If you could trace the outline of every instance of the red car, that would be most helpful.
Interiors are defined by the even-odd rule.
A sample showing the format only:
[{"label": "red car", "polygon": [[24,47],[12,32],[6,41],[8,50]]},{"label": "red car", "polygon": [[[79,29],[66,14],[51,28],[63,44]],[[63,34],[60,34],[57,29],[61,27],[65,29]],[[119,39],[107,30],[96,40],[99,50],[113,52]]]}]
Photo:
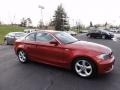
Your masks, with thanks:
[{"label": "red car", "polygon": [[18,40],[16,40],[14,48],[20,62],[25,63],[29,61],[29,60],[38,62],[52,65],[68,69],[72,69],[73,70],[80,76],[84,78],[89,78],[97,75],[98,74],[102,74],[107,73],[113,70],[113,67],[115,59],[114,57],[111,49],[103,45],[98,44],[90,42],[84,41],[80,41],[65,32],[57,31],[38,31],[40,32],[35,32],[31,33],[24,37]]}]

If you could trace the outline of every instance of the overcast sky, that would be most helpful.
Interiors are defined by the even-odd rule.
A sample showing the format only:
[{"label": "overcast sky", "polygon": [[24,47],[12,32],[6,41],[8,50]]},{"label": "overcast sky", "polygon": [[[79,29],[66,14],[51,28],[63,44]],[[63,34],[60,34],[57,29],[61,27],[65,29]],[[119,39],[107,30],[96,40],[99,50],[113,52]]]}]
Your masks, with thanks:
[{"label": "overcast sky", "polygon": [[24,17],[30,17],[32,20],[34,25],[37,25],[38,22],[41,18],[40,8],[38,8],[38,5],[41,5],[45,7],[45,9],[43,9],[43,19],[46,24],[51,19],[54,14],[55,9],[56,10],[58,5],[62,4],[69,18],[70,24],[75,24],[76,21],[79,21],[84,24],[89,25],[90,21],[94,22],[92,23],[94,24],[101,23],[105,23],[106,21],[109,23],[115,24],[120,24],[120,0],[0,0],[0,21],[2,21],[5,23],[11,23],[9,22],[19,23],[23,16]]}]

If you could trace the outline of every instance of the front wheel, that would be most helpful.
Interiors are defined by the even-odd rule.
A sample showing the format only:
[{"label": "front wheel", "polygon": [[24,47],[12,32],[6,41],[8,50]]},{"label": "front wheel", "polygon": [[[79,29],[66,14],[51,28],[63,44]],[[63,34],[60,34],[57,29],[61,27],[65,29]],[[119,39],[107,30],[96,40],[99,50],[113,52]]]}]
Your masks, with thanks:
[{"label": "front wheel", "polygon": [[24,63],[28,62],[27,55],[23,50],[19,50],[17,54],[18,58],[21,63]]},{"label": "front wheel", "polygon": [[96,68],[94,63],[87,59],[83,58],[80,58],[75,61],[73,69],[74,69],[75,73],[76,73],[81,77],[86,78],[90,78],[94,76],[95,76],[96,72]]}]

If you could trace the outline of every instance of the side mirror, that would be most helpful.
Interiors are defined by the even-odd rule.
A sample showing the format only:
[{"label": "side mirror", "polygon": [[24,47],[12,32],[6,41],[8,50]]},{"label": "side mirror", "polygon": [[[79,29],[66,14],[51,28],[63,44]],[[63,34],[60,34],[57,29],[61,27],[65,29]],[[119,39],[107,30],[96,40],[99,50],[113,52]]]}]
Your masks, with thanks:
[{"label": "side mirror", "polygon": [[59,44],[58,41],[50,41],[50,44],[54,44],[56,46]]}]

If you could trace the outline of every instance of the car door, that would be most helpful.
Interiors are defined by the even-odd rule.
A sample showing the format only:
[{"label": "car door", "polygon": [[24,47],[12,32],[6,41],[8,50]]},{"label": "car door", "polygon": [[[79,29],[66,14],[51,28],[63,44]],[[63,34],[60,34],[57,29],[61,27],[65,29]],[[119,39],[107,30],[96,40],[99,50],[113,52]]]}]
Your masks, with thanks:
[{"label": "car door", "polygon": [[13,44],[15,39],[15,34],[13,33],[9,33],[6,37],[6,39],[9,44]]},{"label": "car door", "polygon": [[32,33],[28,35],[25,37],[24,46],[26,47],[24,47],[27,54],[30,60],[35,60],[35,51],[36,53],[35,49],[36,51],[35,38],[35,34],[37,33]]},{"label": "car door", "polygon": [[96,30],[92,30],[90,33],[91,37],[95,37],[94,38],[98,35],[96,35]]},{"label": "car door", "polygon": [[40,32],[36,34],[36,54],[37,60],[40,60],[38,61],[43,62],[55,64],[62,64],[63,62],[63,57],[64,59],[66,54],[64,54],[65,52],[64,53],[64,48],[59,42],[58,45],[52,44],[49,42],[53,41],[57,41],[51,34],[47,33],[42,33],[44,32],[40,33]]},{"label": "car door", "polygon": [[101,37],[102,35],[101,31],[100,30],[96,30],[96,35],[97,37]]}]

